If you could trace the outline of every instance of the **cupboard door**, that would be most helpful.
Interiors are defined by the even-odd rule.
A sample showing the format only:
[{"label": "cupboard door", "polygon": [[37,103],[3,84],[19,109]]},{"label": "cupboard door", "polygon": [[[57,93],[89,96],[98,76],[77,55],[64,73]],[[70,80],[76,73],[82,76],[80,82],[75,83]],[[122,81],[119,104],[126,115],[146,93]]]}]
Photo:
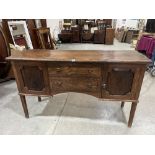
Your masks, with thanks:
[{"label": "cupboard door", "polygon": [[25,93],[35,95],[35,94],[40,95],[48,95],[49,93],[49,84],[47,68],[46,68],[44,63],[34,62],[18,62],[13,65],[15,65],[15,69],[14,69],[16,73],[16,79],[19,86],[20,84],[20,93]]},{"label": "cupboard door", "polygon": [[107,65],[103,76],[102,91],[102,97],[106,98],[115,99],[126,99],[131,100],[131,99],[135,100],[134,99],[136,91],[136,83],[139,78],[138,71],[139,73],[139,68],[133,65],[117,64],[113,64],[111,65]]}]

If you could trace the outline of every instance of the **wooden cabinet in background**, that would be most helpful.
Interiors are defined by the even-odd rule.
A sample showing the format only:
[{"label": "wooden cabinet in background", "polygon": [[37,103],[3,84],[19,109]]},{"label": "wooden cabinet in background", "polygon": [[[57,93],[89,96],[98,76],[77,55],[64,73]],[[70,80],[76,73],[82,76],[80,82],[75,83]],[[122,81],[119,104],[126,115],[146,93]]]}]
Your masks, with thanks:
[{"label": "wooden cabinet in background", "polygon": [[39,48],[42,49],[54,49],[55,47],[55,43],[51,35],[50,28],[44,28],[46,27],[42,28],[39,28],[35,29],[37,34],[38,40],[37,40],[39,44]]},{"label": "wooden cabinet in background", "polygon": [[80,43],[80,31],[78,27],[73,27],[71,28],[72,30],[72,42],[75,43]]},{"label": "wooden cabinet in background", "polygon": [[105,40],[105,44],[110,45],[112,45],[114,41],[114,33],[115,29],[111,28],[106,28],[106,33]]},{"label": "wooden cabinet in background", "polygon": [[60,34],[58,34],[59,40],[63,43],[71,43],[72,41],[72,34],[71,30],[62,30]]},{"label": "wooden cabinet in background", "polygon": [[16,78],[19,93],[25,114],[26,117],[29,117],[29,115],[26,102],[25,95],[30,95],[39,96],[39,102],[40,100],[40,96],[49,96],[54,95],[58,93],[73,92],[85,93],[103,99],[121,101],[121,107],[123,107],[125,102],[128,101],[132,102],[128,126],[131,127],[137,105],[144,74],[146,68],[148,63],[150,63],[149,59],[144,56],[136,51],[81,51],[69,51],[47,50],[29,50],[31,51],[16,52],[6,59],[11,60]]},{"label": "wooden cabinet in background", "polygon": [[[0,27],[0,82],[3,81],[8,78],[10,70],[11,70],[11,66],[10,62],[6,61],[5,58],[11,55],[10,48],[5,34],[1,26]],[[10,74],[10,77],[12,77],[14,76]]]},{"label": "wooden cabinet in background", "polygon": [[82,40],[80,41],[83,43],[92,43],[94,38],[94,34],[88,31],[83,31],[81,35]]},{"label": "wooden cabinet in background", "polygon": [[105,43],[105,31],[106,33],[105,29],[103,30],[95,30],[94,33],[94,43],[98,43],[103,44]]}]

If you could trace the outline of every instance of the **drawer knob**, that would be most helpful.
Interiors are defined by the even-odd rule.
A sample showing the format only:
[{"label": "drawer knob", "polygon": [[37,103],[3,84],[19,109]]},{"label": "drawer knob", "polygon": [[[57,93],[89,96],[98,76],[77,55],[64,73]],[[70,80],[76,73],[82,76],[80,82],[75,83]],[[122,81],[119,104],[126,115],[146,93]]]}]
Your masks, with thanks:
[{"label": "drawer knob", "polygon": [[106,83],[102,84],[103,89],[104,89],[106,88],[106,84],[104,84]]},{"label": "drawer knob", "polygon": [[61,68],[56,68],[56,71],[59,72],[61,71]]},{"label": "drawer knob", "polygon": [[56,82],[56,84],[60,86],[61,84],[62,86],[62,82],[58,81],[60,82]]},{"label": "drawer knob", "polygon": [[90,83],[86,85],[89,87],[93,87],[92,86]]},{"label": "drawer knob", "polygon": [[92,70],[88,70],[88,73],[92,73]]}]

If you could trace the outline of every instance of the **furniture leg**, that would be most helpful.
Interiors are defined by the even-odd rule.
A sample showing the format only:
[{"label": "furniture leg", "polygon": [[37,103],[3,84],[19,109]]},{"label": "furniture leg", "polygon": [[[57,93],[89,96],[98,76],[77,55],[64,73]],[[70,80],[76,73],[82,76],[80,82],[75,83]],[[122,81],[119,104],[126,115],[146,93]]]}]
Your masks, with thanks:
[{"label": "furniture leg", "polygon": [[132,125],[133,120],[136,109],[137,105],[137,102],[132,102],[130,113],[128,124],[128,127],[131,127]]},{"label": "furniture leg", "polygon": [[26,118],[29,118],[29,115],[27,107],[26,98],[25,100],[25,95],[20,95],[20,97],[22,104],[25,115]]},{"label": "furniture leg", "polygon": [[121,103],[121,108],[123,108],[125,103],[123,100]]},{"label": "furniture leg", "polygon": [[42,97],[38,96],[38,101],[41,102],[41,98]]}]

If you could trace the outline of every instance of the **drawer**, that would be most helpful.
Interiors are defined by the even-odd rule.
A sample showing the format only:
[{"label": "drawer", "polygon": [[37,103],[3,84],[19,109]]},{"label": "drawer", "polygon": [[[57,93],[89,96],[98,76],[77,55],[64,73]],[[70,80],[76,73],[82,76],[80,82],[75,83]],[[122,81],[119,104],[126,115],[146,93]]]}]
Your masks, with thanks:
[{"label": "drawer", "polygon": [[100,67],[92,66],[89,67],[85,66],[72,66],[66,65],[68,66],[52,66],[48,68],[49,75],[54,76],[73,76],[80,77],[78,76],[82,77],[80,76],[95,77],[101,77],[101,71]]},{"label": "drawer", "polygon": [[101,87],[100,79],[96,78],[74,78],[56,77],[54,78],[50,78],[50,82],[51,88],[53,91],[59,91],[70,92],[68,91],[77,92],[93,92],[100,91]]}]

